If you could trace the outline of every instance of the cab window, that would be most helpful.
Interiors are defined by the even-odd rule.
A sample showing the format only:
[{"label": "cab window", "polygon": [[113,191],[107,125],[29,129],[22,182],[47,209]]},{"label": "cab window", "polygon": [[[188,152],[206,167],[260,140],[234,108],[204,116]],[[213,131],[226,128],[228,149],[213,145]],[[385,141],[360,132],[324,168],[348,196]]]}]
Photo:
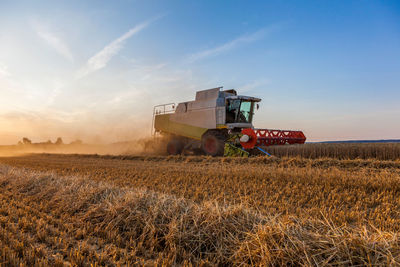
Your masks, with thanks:
[{"label": "cab window", "polygon": [[252,117],[253,102],[237,99],[231,99],[227,101],[226,112],[226,123],[251,123]]}]

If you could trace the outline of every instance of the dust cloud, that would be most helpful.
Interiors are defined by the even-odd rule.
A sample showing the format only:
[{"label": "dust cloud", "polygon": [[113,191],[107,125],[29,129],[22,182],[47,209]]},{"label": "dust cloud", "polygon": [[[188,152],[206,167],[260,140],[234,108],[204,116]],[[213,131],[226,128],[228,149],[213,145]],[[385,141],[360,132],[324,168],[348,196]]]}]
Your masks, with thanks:
[{"label": "dust cloud", "polygon": [[127,154],[132,155],[155,154],[159,155],[165,153],[165,142],[159,138],[156,139],[151,136],[151,118],[144,117],[140,118],[127,116],[113,117],[105,119],[100,119],[84,117],[71,119],[51,117],[32,113],[28,114],[14,113],[10,113],[5,115],[0,115],[0,156],[11,156],[29,153],[57,153],[100,154],[122,155]]},{"label": "dust cloud", "polygon": [[160,138],[147,137],[135,140],[105,144],[90,144],[84,143],[79,140],[72,142],[68,144],[43,142],[39,143],[20,142],[15,145],[6,145],[0,146],[0,156],[16,156],[33,153],[49,153],[72,154],[88,154],[111,155],[166,155],[166,144],[164,139]]}]

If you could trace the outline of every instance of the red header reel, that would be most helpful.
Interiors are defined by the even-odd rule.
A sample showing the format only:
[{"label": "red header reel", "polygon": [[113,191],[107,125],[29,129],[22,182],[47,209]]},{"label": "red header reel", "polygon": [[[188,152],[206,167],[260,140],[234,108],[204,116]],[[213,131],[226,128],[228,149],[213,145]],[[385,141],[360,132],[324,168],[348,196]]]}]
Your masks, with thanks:
[{"label": "red header reel", "polygon": [[244,149],[253,149],[257,142],[257,136],[254,130],[250,128],[246,128],[241,130],[242,135],[240,138],[240,143]]}]

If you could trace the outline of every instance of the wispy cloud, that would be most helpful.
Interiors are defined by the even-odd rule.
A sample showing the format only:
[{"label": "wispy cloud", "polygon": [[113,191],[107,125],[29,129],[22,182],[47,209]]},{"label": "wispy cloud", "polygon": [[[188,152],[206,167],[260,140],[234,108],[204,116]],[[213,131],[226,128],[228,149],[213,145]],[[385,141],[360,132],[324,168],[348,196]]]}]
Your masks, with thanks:
[{"label": "wispy cloud", "polygon": [[134,35],[138,33],[150,25],[151,23],[160,18],[161,17],[156,17],[156,18],[149,20],[137,25],[118,38],[113,41],[106,46],[100,51],[89,59],[84,67],[79,70],[77,76],[79,79],[89,74],[105,67],[111,59],[114,56],[119,53],[119,51],[125,46],[125,41]]},{"label": "wispy cloud", "polygon": [[236,48],[242,45],[247,43],[251,43],[261,39],[274,31],[276,31],[279,26],[273,26],[264,28],[250,34],[246,34],[219,46],[202,51],[192,54],[188,58],[188,62],[192,62],[203,59],[209,57],[216,56],[223,53]]},{"label": "wispy cloud", "polygon": [[0,78],[2,77],[6,77],[10,76],[10,72],[8,71],[8,67],[3,63],[0,62]]},{"label": "wispy cloud", "polygon": [[239,87],[241,92],[248,92],[261,87],[265,86],[270,82],[266,79],[262,79],[258,80],[255,80],[246,84],[245,84],[240,87]]},{"label": "wispy cloud", "polygon": [[67,44],[54,33],[50,31],[40,23],[36,21],[35,20],[32,24],[32,25],[38,36],[43,40],[59,54],[72,63],[73,59],[73,55],[69,48]]}]

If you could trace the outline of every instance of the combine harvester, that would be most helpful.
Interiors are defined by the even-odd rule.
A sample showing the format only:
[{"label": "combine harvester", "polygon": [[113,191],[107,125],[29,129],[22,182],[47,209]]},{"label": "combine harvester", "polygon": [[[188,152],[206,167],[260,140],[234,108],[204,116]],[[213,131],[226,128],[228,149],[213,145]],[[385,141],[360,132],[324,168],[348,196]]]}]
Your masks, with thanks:
[{"label": "combine harvester", "polygon": [[263,153],[269,155],[263,148],[271,145],[304,144],[306,138],[302,131],[259,129],[253,127],[252,123],[254,110],[259,108],[258,102],[262,100],[254,97],[237,95],[236,90],[221,90],[221,87],[196,92],[196,100],[180,103],[176,107],[174,103],[155,106],[153,110],[153,118],[152,135],[159,136],[168,137],[167,152],[171,155],[175,155],[188,152],[196,153],[202,153],[213,156],[246,156]]}]

